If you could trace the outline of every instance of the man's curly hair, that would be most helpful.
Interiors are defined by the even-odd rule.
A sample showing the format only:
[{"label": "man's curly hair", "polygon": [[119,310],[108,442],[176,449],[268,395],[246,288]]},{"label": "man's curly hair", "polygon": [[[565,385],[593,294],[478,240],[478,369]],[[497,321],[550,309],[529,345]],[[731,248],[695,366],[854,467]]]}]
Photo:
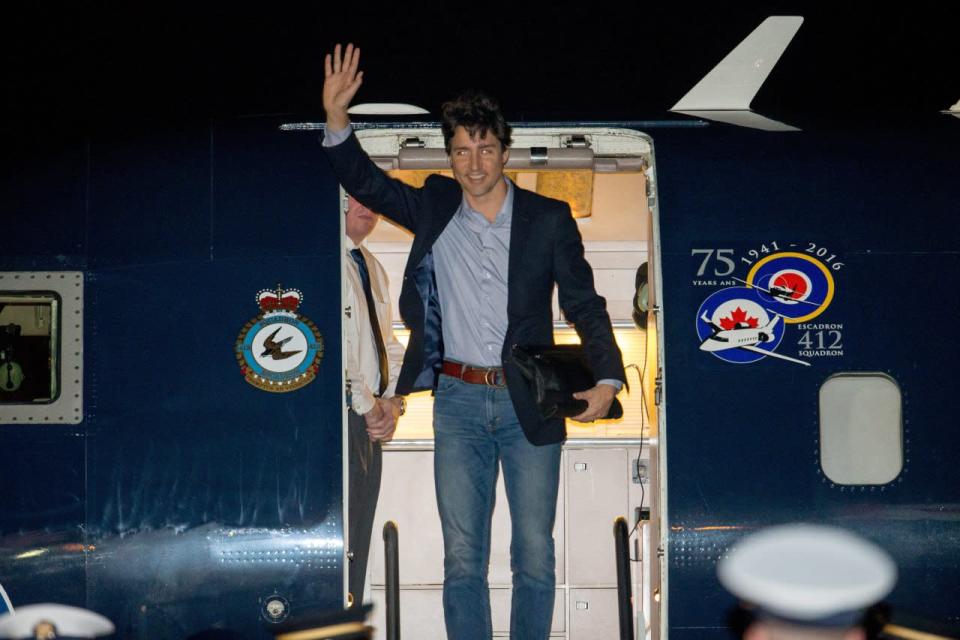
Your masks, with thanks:
[{"label": "man's curly hair", "polygon": [[457,127],[464,126],[471,138],[484,137],[489,130],[500,141],[502,150],[506,150],[512,143],[512,128],[506,123],[496,99],[480,91],[468,90],[441,106],[441,125],[447,154],[451,152],[451,140]]}]

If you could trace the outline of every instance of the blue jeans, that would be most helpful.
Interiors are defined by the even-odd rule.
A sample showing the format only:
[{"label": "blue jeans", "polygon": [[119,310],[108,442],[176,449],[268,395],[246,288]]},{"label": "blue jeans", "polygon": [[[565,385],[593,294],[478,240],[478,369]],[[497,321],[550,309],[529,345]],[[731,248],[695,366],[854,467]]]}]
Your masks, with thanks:
[{"label": "blue jeans", "polygon": [[511,558],[513,585],[510,634],[513,640],[543,640],[549,636],[555,597],[555,556],[553,534],[559,478],[561,445],[534,446],[527,441],[517,418],[507,389],[469,383],[441,374],[434,403],[435,480],[444,544],[444,582],[443,603],[448,640],[490,639],[492,632],[488,584],[491,523],[499,461],[502,465],[512,525]]}]

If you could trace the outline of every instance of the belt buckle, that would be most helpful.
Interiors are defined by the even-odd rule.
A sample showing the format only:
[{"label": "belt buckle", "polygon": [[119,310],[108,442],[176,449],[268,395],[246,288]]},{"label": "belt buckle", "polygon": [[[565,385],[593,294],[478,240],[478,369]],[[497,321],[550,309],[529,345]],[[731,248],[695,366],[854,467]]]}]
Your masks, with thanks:
[{"label": "belt buckle", "polygon": [[501,388],[505,386],[502,382],[498,382],[497,380],[500,370],[496,368],[489,368],[484,373],[484,383],[488,386],[497,388]]}]

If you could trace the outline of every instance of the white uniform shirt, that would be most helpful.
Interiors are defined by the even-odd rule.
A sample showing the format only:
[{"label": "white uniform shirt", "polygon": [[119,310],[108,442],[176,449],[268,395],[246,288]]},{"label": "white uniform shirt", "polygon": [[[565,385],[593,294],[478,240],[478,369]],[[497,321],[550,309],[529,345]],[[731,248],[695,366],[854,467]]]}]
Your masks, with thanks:
[{"label": "white uniform shirt", "polygon": [[343,267],[346,290],[343,323],[344,322],[346,379],[350,386],[353,411],[362,415],[374,408],[376,392],[379,388],[380,379],[378,355],[358,267],[350,253],[352,249],[359,248],[364,256],[371,279],[371,291],[376,307],[376,312],[386,350],[390,380],[382,397],[388,398],[394,395],[405,349],[393,334],[387,275],[381,264],[364,245],[356,246],[349,237],[344,237],[345,249],[343,259]]}]

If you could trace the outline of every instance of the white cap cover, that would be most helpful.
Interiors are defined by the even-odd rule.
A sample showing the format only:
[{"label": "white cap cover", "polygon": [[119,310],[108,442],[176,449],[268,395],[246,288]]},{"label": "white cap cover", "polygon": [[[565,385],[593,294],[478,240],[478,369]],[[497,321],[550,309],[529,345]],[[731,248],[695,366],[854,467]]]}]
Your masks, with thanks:
[{"label": "white cap cover", "polygon": [[783,525],[769,528],[748,536],[736,544],[718,566],[718,578],[725,588],[742,600],[751,603],[776,616],[799,621],[817,621],[850,611],[861,610],[882,600],[892,589],[896,581],[897,569],[889,555],[873,543],[855,534],[839,528],[814,525]]},{"label": "white cap cover", "polygon": [[104,616],[78,607],[56,604],[44,603],[18,607],[15,613],[10,613],[0,616],[0,638],[18,639],[34,637],[34,629],[40,622],[49,622],[56,627],[58,636],[81,638],[92,638],[114,633],[114,625]]}]

